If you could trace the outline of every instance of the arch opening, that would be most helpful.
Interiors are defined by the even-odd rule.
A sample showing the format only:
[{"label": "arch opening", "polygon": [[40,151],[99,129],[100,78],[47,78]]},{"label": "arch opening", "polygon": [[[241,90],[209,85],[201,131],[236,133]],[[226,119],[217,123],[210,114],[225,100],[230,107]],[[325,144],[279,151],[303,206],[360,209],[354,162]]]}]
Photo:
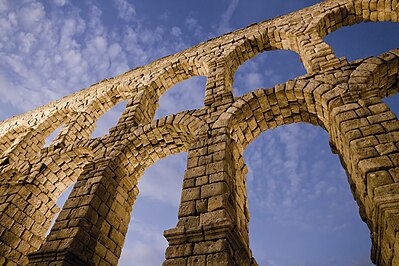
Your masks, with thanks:
[{"label": "arch opening", "polygon": [[393,113],[395,113],[396,117],[399,117],[399,93],[396,93],[396,94],[390,97],[384,98],[383,100],[388,106]]},{"label": "arch opening", "polygon": [[273,264],[285,266],[298,264],[317,265],[323,260],[323,265],[373,265],[369,259],[371,242],[367,225],[362,222],[358,213],[358,208],[351,194],[346,175],[336,156],[332,156],[328,143],[328,135],[325,131],[308,124],[298,123],[279,127],[266,133],[262,133],[262,137],[254,140],[244,152],[244,159],[249,170],[247,176],[247,185],[250,217],[249,230],[250,244],[253,254],[259,265]]},{"label": "arch opening", "polygon": [[324,41],[328,43],[336,54],[338,58],[344,56],[350,61],[366,58],[372,56],[377,56],[392,49],[398,48],[399,25],[398,23],[385,21],[386,22],[370,23],[361,23],[341,28],[331,33],[324,37]]},{"label": "arch opening", "polygon": [[202,76],[194,76],[190,78],[180,82],[175,85],[169,89],[160,97],[157,110],[156,110],[154,119],[158,119],[165,116],[187,110],[200,109],[203,105],[205,93],[206,77]]},{"label": "arch opening", "polygon": [[51,133],[45,140],[45,144],[44,144],[43,148],[49,147],[56,137],[57,137],[61,130],[64,126],[63,124],[60,126]]},{"label": "arch opening", "polygon": [[124,100],[126,101],[122,101],[115,105],[109,110],[105,113],[96,121],[96,125],[95,129],[91,135],[91,138],[94,138],[101,137],[109,133],[110,128],[116,125],[125,108],[127,103],[128,103],[128,100]]},{"label": "arch opening", "polygon": [[71,193],[73,188],[76,183],[76,181],[75,181],[59,196],[56,202],[56,204],[60,210],[59,212],[55,214],[54,218],[52,220],[51,224],[46,233],[45,236],[47,236],[50,232],[55,222],[63,207],[66,201]]},{"label": "arch opening", "polygon": [[139,185],[139,194],[133,208],[127,234],[118,265],[124,266],[131,265],[133,260],[136,264],[146,266],[157,265],[161,265],[164,260],[165,251],[168,244],[166,240],[163,236],[163,231],[175,226],[177,222],[177,216],[184,173],[187,161],[187,153],[185,152],[169,156],[158,161],[144,171],[144,175],[140,178]]},{"label": "arch opening", "polygon": [[286,81],[306,74],[305,68],[301,62],[298,54],[289,50],[274,50],[262,53],[247,61],[239,67],[235,73],[233,88],[235,96],[240,96],[257,88],[271,88],[278,84],[284,83]]}]

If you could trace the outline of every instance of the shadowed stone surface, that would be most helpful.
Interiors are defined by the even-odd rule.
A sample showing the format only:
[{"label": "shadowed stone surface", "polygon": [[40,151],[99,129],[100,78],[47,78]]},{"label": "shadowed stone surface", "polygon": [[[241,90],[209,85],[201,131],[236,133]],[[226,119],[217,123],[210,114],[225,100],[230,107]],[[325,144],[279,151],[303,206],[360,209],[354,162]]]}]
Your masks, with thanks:
[{"label": "shadowed stone surface", "polygon": [[[337,58],[332,50],[321,38],[341,27],[365,21],[398,21],[399,7],[397,0],[341,0],[327,1],[291,14],[262,22],[213,39],[108,80],[104,80],[65,98],[0,123],[0,265],[116,265],[120,256],[133,205],[138,194],[137,184],[145,169],[161,158],[180,152],[188,152],[187,168],[184,178],[177,226],[164,232],[169,244],[164,265],[257,265],[249,249],[248,228],[249,217],[245,176],[247,169],[242,155],[248,144],[265,131],[281,125],[302,122],[320,126],[328,132],[333,152],[338,154],[347,173],[354,197],[359,206],[361,216],[370,229],[372,242],[371,260],[378,265],[399,265],[399,121],[381,99],[399,92],[399,48],[378,56],[350,62],[343,58]],[[308,73],[273,88],[257,89],[240,97],[234,97],[232,90],[233,76],[238,67],[259,53],[276,49],[287,49],[298,53]],[[204,107],[153,120],[160,96],[174,85],[193,76],[207,76]],[[125,100],[129,101],[117,124],[105,137],[90,139],[97,119],[116,104]],[[48,236],[44,236],[59,209],[54,202],[74,181],[76,183]],[[48,148],[42,148],[48,135],[63,124],[62,130]]]}]

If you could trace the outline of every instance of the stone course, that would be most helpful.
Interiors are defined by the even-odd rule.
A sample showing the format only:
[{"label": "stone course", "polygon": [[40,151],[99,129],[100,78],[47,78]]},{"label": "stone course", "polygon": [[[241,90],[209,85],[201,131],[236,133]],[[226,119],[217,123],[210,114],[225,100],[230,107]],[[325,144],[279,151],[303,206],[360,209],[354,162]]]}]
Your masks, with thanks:
[{"label": "stone course", "polygon": [[[135,200],[139,193],[137,185],[145,169],[161,158],[180,152],[188,152],[187,169],[184,176],[177,227],[164,231],[164,235],[169,242],[164,265],[257,265],[249,247],[248,228],[249,216],[245,177],[247,170],[243,157],[244,148],[264,131],[286,124],[302,122],[320,126],[329,133],[332,151],[338,154],[345,170],[362,219],[366,222],[370,230],[372,243],[371,260],[379,266],[399,265],[399,121],[381,99],[399,92],[399,48],[389,51],[381,55],[351,62],[335,56],[334,51],[322,40],[326,35],[342,27],[362,22],[390,21],[398,23],[399,5],[397,0],[339,0],[324,2],[281,17],[255,24],[210,40],[176,54],[165,57],[145,66],[134,69],[114,78],[105,80],[64,98],[24,114],[0,121],[0,265],[117,265]],[[259,88],[239,97],[234,97],[232,87],[234,74],[238,67],[261,52],[277,49],[291,50],[299,54],[308,74],[269,88]],[[174,85],[193,76],[207,76],[203,108],[181,112],[157,120],[153,119],[161,95]],[[116,126],[110,129],[109,134],[95,139],[90,138],[98,118],[118,103],[127,99],[128,103]],[[75,181],[74,187],[62,210],[54,202]],[[46,137],[62,124],[62,130],[48,148],[43,148]],[[61,211],[48,236],[44,237],[55,214]]]}]

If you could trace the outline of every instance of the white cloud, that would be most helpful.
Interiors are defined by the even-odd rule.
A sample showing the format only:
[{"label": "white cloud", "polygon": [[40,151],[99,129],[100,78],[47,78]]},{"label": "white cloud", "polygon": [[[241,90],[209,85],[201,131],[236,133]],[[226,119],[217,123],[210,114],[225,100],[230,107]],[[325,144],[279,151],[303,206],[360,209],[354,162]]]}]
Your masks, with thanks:
[{"label": "white cloud", "polygon": [[54,3],[59,6],[61,7],[65,5],[67,2],[67,0],[54,0]]},{"label": "white cloud", "polygon": [[[25,5],[18,11],[19,15],[19,21],[24,28],[28,28],[32,29],[32,27],[37,30],[36,32],[41,30],[40,28],[41,24],[40,22],[45,16],[45,10],[43,5],[39,2],[37,2],[33,1]],[[38,28],[34,27],[37,26]]]},{"label": "white cloud", "polygon": [[163,229],[156,225],[152,224],[144,223],[138,220],[133,218],[129,225],[128,235],[133,237],[127,237],[126,240],[119,263],[117,265],[125,266],[132,265],[132,261],[134,261],[134,264],[145,266],[161,265],[164,260],[164,253],[167,246],[167,242],[163,235]]},{"label": "white cloud", "polygon": [[7,0],[3,0],[1,1],[0,2],[0,12],[4,12],[7,8],[8,5]]},{"label": "white cloud", "polygon": [[[78,7],[71,4],[69,9],[49,9],[47,14],[39,1],[29,0],[19,2],[6,2],[1,6],[0,23],[0,74],[8,79],[3,79],[3,87],[0,91],[0,96],[7,99],[22,112],[47,103],[98,81],[106,77],[115,76],[128,70],[133,66],[143,65],[155,59],[187,47],[179,36],[179,31],[177,27],[166,31],[163,27],[149,28],[136,21],[117,29],[107,27],[101,20],[102,10],[94,4],[88,6],[88,15],[83,17]],[[116,1],[119,7],[125,6],[126,14],[133,15],[133,7],[122,1]],[[166,33],[172,31],[176,34],[169,39]],[[15,88],[16,93],[9,93],[10,88]],[[43,95],[42,90],[51,92]],[[56,4],[66,4],[62,0]],[[20,105],[21,101],[28,104]]]},{"label": "white cloud", "polygon": [[190,15],[185,19],[185,23],[188,29],[192,32],[194,36],[201,39],[204,38],[203,27],[199,24],[198,20]]},{"label": "white cloud", "polygon": [[129,21],[133,19],[133,18],[136,14],[135,7],[127,1],[125,0],[114,0],[114,4],[116,7],[120,18],[126,21]]},{"label": "white cloud", "polygon": [[245,79],[249,90],[252,90],[257,88],[261,88],[263,78],[261,74],[259,73],[247,73],[246,72],[244,80]]},{"label": "white cloud", "polygon": [[36,42],[37,41],[35,37],[32,33],[25,33],[21,32],[19,35],[19,37],[21,40],[21,48],[20,48],[22,52],[27,54],[28,53],[30,52],[31,48]]},{"label": "white cloud", "polygon": [[124,247],[118,265],[123,266],[127,266],[132,265],[133,261],[135,265],[146,266],[150,266],[161,265],[164,260],[164,256],[159,255],[165,251],[166,245],[161,248],[149,243],[145,243],[138,241],[129,247]]},{"label": "white cloud", "polygon": [[242,95],[255,89],[260,88],[265,88],[265,84],[269,84],[268,80],[273,82],[275,78],[275,74],[271,70],[270,73],[265,73],[267,70],[267,54],[263,54],[260,56],[256,57],[256,59],[247,61],[237,69],[234,77],[235,81],[233,85],[234,87],[234,92],[236,96]]},{"label": "white cloud", "polygon": [[228,6],[225,12],[222,14],[220,23],[218,27],[217,32],[219,34],[223,34],[231,31],[232,30],[229,24],[232,17],[236,9],[239,2],[239,0],[233,0],[231,1],[230,1]]},{"label": "white cloud", "polygon": [[182,32],[180,28],[175,26],[173,28],[172,26],[171,33],[172,35],[176,37],[177,37],[181,36]]},{"label": "white cloud", "polygon": [[185,153],[181,153],[171,156],[170,156],[155,163],[154,165],[147,169],[143,176],[140,180],[139,185],[140,197],[146,197],[160,201],[172,206],[178,206],[180,202],[180,198],[185,166],[186,168],[187,154]]}]

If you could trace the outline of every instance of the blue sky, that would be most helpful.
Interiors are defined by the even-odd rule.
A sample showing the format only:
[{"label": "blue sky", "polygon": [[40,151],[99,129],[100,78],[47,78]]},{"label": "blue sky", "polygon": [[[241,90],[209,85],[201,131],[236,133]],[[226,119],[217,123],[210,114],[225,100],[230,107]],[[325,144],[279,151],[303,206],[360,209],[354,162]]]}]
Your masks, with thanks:
[{"label": "blue sky", "polygon": [[[50,1],[24,0],[0,0],[0,120],[22,113],[79,90],[107,77],[111,77],[169,54],[174,53],[214,37],[245,26],[291,12],[321,1],[241,0],[166,1],[156,0],[135,1],[119,0],[54,0]],[[369,266],[370,241],[367,226],[360,220],[356,204],[353,200],[345,174],[336,155],[331,153],[326,132],[311,125],[297,124],[266,131],[248,147],[244,155],[249,171],[247,176],[250,214],[250,244],[259,265],[281,266],[324,265],[346,265]],[[176,225],[180,191],[187,155],[183,153],[165,158],[147,170],[139,183],[140,193],[132,214],[131,223],[119,265],[161,265],[167,243],[161,232]],[[325,38],[339,57],[344,56],[351,60],[379,54],[399,46],[399,25],[391,23],[364,23],[338,30]],[[235,75],[234,94],[240,95],[257,88],[267,88],[304,74],[305,70],[294,52],[286,51],[264,52],[241,66]],[[156,118],[182,110],[200,108],[203,104],[205,77],[194,77],[177,85],[162,96]],[[93,137],[104,135],[116,122],[123,107],[122,103],[104,115],[99,121]],[[392,98],[387,101],[394,112],[399,113],[399,98]],[[57,202],[61,205],[68,192]]]}]

